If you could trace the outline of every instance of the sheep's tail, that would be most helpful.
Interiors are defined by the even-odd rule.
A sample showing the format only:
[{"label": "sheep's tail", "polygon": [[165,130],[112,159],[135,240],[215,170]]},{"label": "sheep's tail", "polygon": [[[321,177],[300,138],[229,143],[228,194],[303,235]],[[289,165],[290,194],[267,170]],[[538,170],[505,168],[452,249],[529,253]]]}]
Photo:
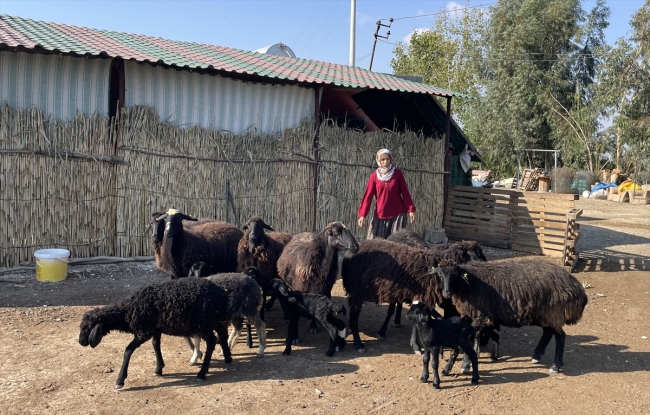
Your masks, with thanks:
[{"label": "sheep's tail", "polygon": [[565,324],[572,325],[578,323],[582,316],[585,306],[587,305],[588,299],[587,295],[583,291],[581,298],[577,299],[577,301],[573,301],[567,302],[564,312],[565,316]]}]

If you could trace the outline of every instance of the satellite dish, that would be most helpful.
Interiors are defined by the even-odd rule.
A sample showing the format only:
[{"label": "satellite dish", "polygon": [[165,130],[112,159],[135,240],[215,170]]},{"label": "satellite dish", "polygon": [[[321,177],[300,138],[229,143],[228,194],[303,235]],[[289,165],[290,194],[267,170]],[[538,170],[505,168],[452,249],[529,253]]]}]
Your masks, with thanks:
[{"label": "satellite dish", "polygon": [[254,51],[255,52],[279,56],[295,58],[296,56],[292,49],[288,46],[280,42],[274,44],[260,48]]}]

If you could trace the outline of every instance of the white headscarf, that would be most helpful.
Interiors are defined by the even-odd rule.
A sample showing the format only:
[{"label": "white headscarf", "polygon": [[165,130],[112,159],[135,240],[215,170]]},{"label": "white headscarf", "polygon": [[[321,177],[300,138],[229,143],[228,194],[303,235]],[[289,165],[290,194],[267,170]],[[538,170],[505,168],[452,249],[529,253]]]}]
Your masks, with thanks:
[{"label": "white headscarf", "polygon": [[[379,167],[376,171],[377,176],[378,180],[385,182],[389,181],[392,178],[395,168],[392,162],[392,157],[391,153],[388,149],[382,148],[376,154],[376,161]],[[387,168],[381,168],[380,157],[383,154],[388,154],[390,158],[391,162]]]}]

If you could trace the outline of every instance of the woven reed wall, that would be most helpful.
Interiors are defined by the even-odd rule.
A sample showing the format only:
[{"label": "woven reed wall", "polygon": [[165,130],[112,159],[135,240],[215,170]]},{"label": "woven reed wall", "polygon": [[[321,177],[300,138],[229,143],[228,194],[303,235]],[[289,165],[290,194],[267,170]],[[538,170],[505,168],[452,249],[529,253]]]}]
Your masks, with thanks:
[{"label": "woven reed wall", "polygon": [[[117,152],[131,166],[121,166],[118,180],[117,231],[120,256],[150,255],[149,234],[142,235],[154,211],[164,211],[172,207],[196,217],[207,217],[226,220],[239,226],[251,216],[260,215],[275,229],[290,232],[310,231],[312,224],[313,200],[313,165],[307,162],[312,153],[313,140],[310,126],[284,130],[281,136],[249,135],[236,136],[229,133],[197,127],[185,129],[160,121],[157,115],[147,107],[124,109],[120,121],[122,125]],[[227,213],[226,186],[227,180],[234,200],[237,217],[230,209]]]},{"label": "woven reed wall", "polygon": [[[425,226],[441,226],[443,203],[443,140],[424,139],[413,133],[397,134],[389,131],[370,133],[342,129],[324,122],[319,131],[318,198],[314,206],[314,128],[306,122],[300,127],[284,130],[280,136],[240,135],[197,127],[185,129],[163,121],[148,107],[125,108],[118,119],[79,116],[70,122],[54,122],[44,118],[38,110],[17,111],[5,106],[0,113],[0,266],[14,266],[33,259],[33,252],[40,248],[59,247],[70,249],[72,257],[151,255],[147,227],[152,213],[173,207],[194,216],[226,220],[239,226],[251,216],[260,215],[277,230],[291,233],[312,230],[315,217],[317,230],[334,220],[341,220],[362,240],[366,235],[356,225],[356,212],[369,175],[375,169],[374,154],[381,146],[391,149],[398,167],[403,170],[417,209],[417,220],[412,229],[422,234]],[[227,183],[232,199],[229,205],[226,195]]]},{"label": "woven reed wall", "polygon": [[60,247],[69,249],[74,256],[83,257],[115,254],[115,202],[114,193],[117,164],[96,158],[112,152],[111,125],[108,118],[79,116],[70,122],[63,123],[45,119],[40,111],[33,109],[18,111],[4,105],[0,110],[0,266],[12,266],[24,261],[32,260],[34,251],[43,248]]}]

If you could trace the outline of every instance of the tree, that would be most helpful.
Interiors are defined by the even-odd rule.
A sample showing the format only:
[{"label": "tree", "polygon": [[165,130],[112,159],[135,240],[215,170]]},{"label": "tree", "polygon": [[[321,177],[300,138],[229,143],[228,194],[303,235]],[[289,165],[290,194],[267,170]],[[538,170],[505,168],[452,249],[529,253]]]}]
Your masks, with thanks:
[{"label": "tree", "polygon": [[555,115],[551,108],[557,99],[567,110],[573,106],[569,96],[575,91],[568,57],[576,51],[575,38],[580,26],[582,11],[578,0],[501,0],[492,8],[490,23],[485,34],[484,70],[485,92],[477,109],[475,121],[468,126],[474,138],[478,140],[480,149],[489,148],[489,153],[484,155],[500,170],[507,170],[503,163],[511,163],[512,158],[504,159],[503,154],[514,153],[514,149],[532,148],[541,149],[555,149],[554,119]]},{"label": "tree", "polygon": [[[393,51],[394,56],[390,64],[394,74],[422,76],[424,83],[470,95],[478,95],[481,86],[477,75],[479,66],[478,60],[481,54],[481,35],[487,20],[486,10],[465,8],[460,8],[452,13],[441,10],[432,23],[431,30],[414,31],[408,44],[399,41]],[[453,110],[456,121],[462,124],[470,107],[468,100],[455,100]]]},{"label": "tree", "polygon": [[549,89],[551,116],[555,148],[562,150],[564,163],[579,167],[585,166],[593,172],[601,169],[602,155],[608,151],[610,142],[607,135],[599,134],[600,125],[599,120],[602,109],[602,102],[599,98],[595,86],[598,65],[602,63],[604,58],[602,52],[605,45],[604,30],[608,25],[609,9],[603,0],[598,0],[596,5],[579,26],[573,41],[575,45],[574,52],[568,54],[565,59],[567,77],[566,82],[573,89],[573,93],[567,93],[563,96],[557,96]]},{"label": "tree", "polygon": [[607,107],[603,114],[613,117],[613,124],[612,129],[616,137],[616,159],[617,167],[624,168],[623,156],[639,164],[643,162],[647,162],[650,157],[650,68],[648,62],[650,55],[650,1],[646,0],[645,4],[636,12],[631,21],[632,33],[630,39],[619,39],[614,47],[606,48],[608,59],[601,65],[599,75],[600,82],[598,86],[601,98]]}]

